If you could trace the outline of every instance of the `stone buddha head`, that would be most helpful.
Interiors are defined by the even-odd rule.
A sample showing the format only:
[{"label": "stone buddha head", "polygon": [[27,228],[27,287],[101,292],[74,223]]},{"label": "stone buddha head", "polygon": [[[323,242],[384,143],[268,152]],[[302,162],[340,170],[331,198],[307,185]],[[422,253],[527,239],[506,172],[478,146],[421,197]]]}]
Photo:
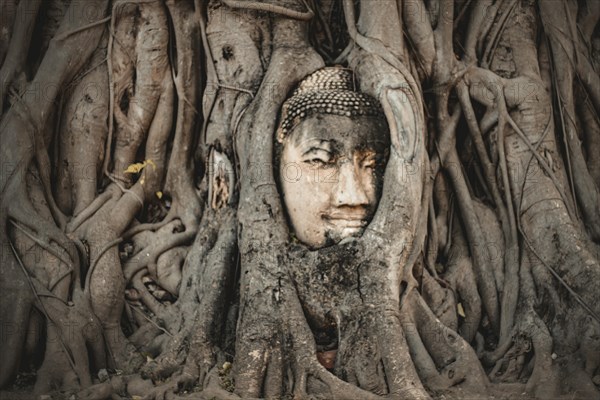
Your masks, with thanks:
[{"label": "stone buddha head", "polygon": [[326,67],[306,77],[283,105],[280,124],[277,132],[278,178],[288,218],[293,232],[297,239],[311,248],[316,249],[337,243],[346,238],[360,236],[372,218],[378,205],[389,148],[389,129],[381,107],[376,99],[355,90],[353,75],[350,70],[339,67]]}]

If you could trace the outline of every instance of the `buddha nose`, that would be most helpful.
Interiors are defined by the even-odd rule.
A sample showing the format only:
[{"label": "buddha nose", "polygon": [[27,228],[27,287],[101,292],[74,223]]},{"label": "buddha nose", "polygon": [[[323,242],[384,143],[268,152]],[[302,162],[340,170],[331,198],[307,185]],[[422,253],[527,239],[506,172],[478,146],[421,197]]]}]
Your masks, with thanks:
[{"label": "buddha nose", "polygon": [[352,161],[342,163],[340,167],[337,186],[335,194],[335,202],[337,206],[363,206],[368,205],[368,198],[363,186],[359,178],[357,167]]}]

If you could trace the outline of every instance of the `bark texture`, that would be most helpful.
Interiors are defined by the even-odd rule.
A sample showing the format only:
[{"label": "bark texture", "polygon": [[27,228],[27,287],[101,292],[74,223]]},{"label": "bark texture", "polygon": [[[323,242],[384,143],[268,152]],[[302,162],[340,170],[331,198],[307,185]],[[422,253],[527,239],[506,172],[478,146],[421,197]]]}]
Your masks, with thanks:
[{"label": "bark texture", "polygon": [[[104,399],[251,398],[412,399],[514,396],[518,398],[600,398],[600,25],[600,6],[596,0],[336,0],[318,1],[280,0],[7,0],[0,5],[0,149],[2,168],[0,176],[0,355],[0,393],[12,399],[51,394],[52,398]],[[313,251],[297,241],[291,232],[275,174],[278,169],[274,144],[281,106],[302,78],[327,65],[341,65],[352,69],[358,89],[380,100],[392,139],[378,209],[363,236]]]}]

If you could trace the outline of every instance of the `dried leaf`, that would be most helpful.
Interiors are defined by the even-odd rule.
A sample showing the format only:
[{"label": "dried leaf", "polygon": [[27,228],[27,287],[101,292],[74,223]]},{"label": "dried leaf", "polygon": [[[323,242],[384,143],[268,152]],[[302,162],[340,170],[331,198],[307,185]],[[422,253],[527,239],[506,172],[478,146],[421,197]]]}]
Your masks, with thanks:
[{"label": "dried leaf", "polygon": [[458,315],[459,315],[464,318],[465,317],[465,313],[463,307],[462,308],[462,303],[458,303],[457,305],[457,309]]},{"label": "dried leaf", "polygon": [[136,163],[130,164],[126,170],[125,169],[124,173],[140,173],[146,166],[150,165],[155,169],[157,168],[155,163],[150,159],[149,159],[140,163]]},{"label": "dried leaf", "polygon": [[145,167],[146,166],[146,162],[141,162],[143,163],[136,163],[129,165],[127,169],[123,172],[126,173],[138,173],[142,171]]}]

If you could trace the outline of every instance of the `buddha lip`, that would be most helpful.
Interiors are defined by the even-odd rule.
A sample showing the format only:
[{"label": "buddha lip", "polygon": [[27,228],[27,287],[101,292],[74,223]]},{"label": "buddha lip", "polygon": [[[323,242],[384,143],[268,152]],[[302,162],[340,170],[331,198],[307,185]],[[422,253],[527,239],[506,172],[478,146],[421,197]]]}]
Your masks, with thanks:
[{"label": "buddha lip", "polygon": [[335,224],[350,225],[354,226],[359,227],[366,225],[365,215],[358,215],[336,214],[328,214],[323,216],[323,219]]}]

